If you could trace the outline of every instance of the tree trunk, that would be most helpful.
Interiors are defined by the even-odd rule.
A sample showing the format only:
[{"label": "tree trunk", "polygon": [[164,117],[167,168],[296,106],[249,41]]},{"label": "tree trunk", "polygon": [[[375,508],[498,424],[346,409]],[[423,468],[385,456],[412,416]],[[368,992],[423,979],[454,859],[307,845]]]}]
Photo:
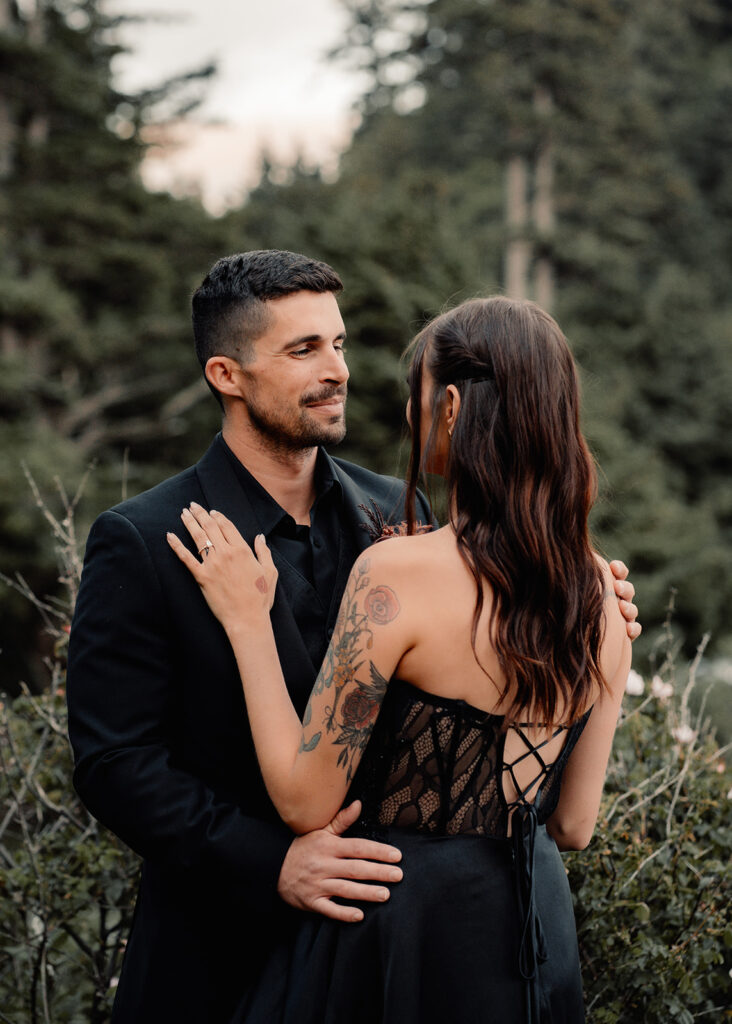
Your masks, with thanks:
[{"label": "tree trunk", "polygon": [[[16,127],[10,101],[6,96],[0,96],[0,181],[6,180],[10,177],[13,167],[13,156],[16,134]],[[10,33],[15,20],[13,14],[13,6],[10,0],[0,0],[0,32],[6,34]]]},{"label": "tree trunk", "polygon": [[518,154],[509,159],[506,171],[506,219],[509,235],[506,251],[505,266],[505,289],[508,296],[516,298],[528,298],[528,281],[531,256],[531,242],[525,237],[529,219],[528,186],[528,171],[526,159]]},{"label": "tree trunk", "polygon": [[548,249],[554,227],[553,184],[553,148],[548,120],[553,106],[551,95],[545,87],[537,87],[534,96],[534,108],[540,124],[544,121],[541,140],[537,151],[534,178],[533,221],[540,250],[540,254],[536,262],[534,282],[534,293],[536,301],[542,308],[550,312],[554,302],[554,267]]}]

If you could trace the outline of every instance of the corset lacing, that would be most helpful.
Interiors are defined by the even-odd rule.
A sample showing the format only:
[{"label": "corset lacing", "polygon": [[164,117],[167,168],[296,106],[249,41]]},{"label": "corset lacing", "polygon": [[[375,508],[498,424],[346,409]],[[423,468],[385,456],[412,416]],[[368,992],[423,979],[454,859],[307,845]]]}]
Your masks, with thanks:
[{"label": "corset lacing", "polygon": [[[518,796],[507,804],[511,822],[517,902],[521,923],[519,950],[519,972],[526,985],[526,1024],[551,1023],[542,1014],[538,984],[538,966],[548,959],[545,937],[535,898],[534,876],[536,836],[539,823],[536,805],[540,798],[541,787],[554,763],[546,764],[539,751],[565,730],[567,726],[558,726],[550,737],[535,746],[523,730],[530,727],[529,722],[511,726],[527,746],[526,751],[510,763],[504,763],[503,771],[508,773]],[[535,759],[539,767],[538,773],[522,790],[517,781],[514,769],[519,763],[531,757]],[[527,801],[528,794],[537,783],[541,785],[534,801]]]}]

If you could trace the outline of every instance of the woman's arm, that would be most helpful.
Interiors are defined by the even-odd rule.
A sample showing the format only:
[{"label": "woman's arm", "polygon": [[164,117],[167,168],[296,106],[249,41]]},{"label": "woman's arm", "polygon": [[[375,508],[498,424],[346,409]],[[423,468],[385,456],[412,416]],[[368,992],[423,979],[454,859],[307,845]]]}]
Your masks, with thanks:
[{"label": "woman's arm", "polygon": [[358,559],[349,577],[334,633],[301,723],[291,702],[281,670],[269,616],[278,575],[263,537],[256,538],[254,553],[227,518],[195,506],[183,519],[199,550],[208,542],[212,543],[200,562],[171,534],[168,542],[197,580],[211,608],[225,628],[238,662],[254,743],[267,790],[283,821],[299,834],[325,826],[340,807],[369,738],[391,675],[409,643],[396,591],[388,584],[383,545],[369,550]]},{"label": "woman's arm", "polygon": [[568,761],[562,778],[559,802],[555,811],[547,822],[547,829],[561,850],[584,849],[591,839],[599,811],[606,770],[631,661],[631,643],[626,630],[626,622],[621,613],[614,593],[613,576],[607,564],[601,560],[605,581],[605,633],[600,654],[601,669],[608,685],[600,694],[594,705],[588,722]]}]

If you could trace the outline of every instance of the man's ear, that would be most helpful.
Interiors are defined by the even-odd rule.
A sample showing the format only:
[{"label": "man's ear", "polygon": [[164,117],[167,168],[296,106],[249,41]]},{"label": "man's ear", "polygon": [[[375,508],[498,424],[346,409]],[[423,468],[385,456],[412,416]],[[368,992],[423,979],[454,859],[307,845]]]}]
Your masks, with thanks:
[{"label": "man's ear", "polygon": [[447,386],[445,396],[445,419],[448,435],[452,434],[459,411],[461,402],[461,397],[457,387],[451,384]]},{"label": "man's ear", "polygon": [[241,386],[241,366],[238,361],[230,357],[222,355],[215,355],[208,359],[205,368],[205,375],[210,384],[221,394],[240,398],[242,393]]}]

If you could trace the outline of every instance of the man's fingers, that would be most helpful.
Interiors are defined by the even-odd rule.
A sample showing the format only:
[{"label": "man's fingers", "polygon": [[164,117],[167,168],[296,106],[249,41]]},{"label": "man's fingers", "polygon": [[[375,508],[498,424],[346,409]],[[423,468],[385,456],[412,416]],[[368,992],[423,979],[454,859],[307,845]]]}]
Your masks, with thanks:
[{"label": "man's fingers", "polygon": [[631,601],[635,595],[635,588],[631,581],[615,580],[614,583],[614,591],[618,597],[626,601]]},{"label": "man's fingers", "polygon": [[198,573],[201,564],[185,546],[179,538],[173,532],[169,532],[165,535],[170,546],[182,562],[192,573],[198,582]]},{"label": "man's fingers", "polygon": [[401,860],[401,852],[395,847],[375,841],[356,837],[352,838],[348,837],[343,839],[329,851],[333,856],[343,860],[352,859],[360,861],[369,861],[391,863],[395,863]]},{"label": "man's fingers", "polygon": [[357,820],[361,810],[361,802],[357,799],[348,806],[341,809],[327,826],[325,830],[331,832],[336,835],[341,835]]},{"label": "man's fingers", "polygon": [[334,903],[328,897],[322,897],[317,899],[313,903],[312,910],[326,917],[336,920],[349,923],[354,923],[363,920],[363,912],[358,908],[339,905]]},{"label": "man's fingers", "polygon": [[394,883],[401,881],[403,874],[402,869],[394,864],[386,864],[375,861],[344,858],[340,858],[332,863],[332,877],[349,881],[354,880],[366,882]]},{"label": "man's fingers", "polygon": [[629,571],[627,566],[620,560],[614,560],[609,563],[609,568],[617,580],[624,580],[628,575]]},{"label": "man's fingers", "polygon": [[327,884],[333,896],[350,901],[385,902],[389,899],[390,891],[386,886],[375,884],[367,884],[341,879],[334,879]]}]

